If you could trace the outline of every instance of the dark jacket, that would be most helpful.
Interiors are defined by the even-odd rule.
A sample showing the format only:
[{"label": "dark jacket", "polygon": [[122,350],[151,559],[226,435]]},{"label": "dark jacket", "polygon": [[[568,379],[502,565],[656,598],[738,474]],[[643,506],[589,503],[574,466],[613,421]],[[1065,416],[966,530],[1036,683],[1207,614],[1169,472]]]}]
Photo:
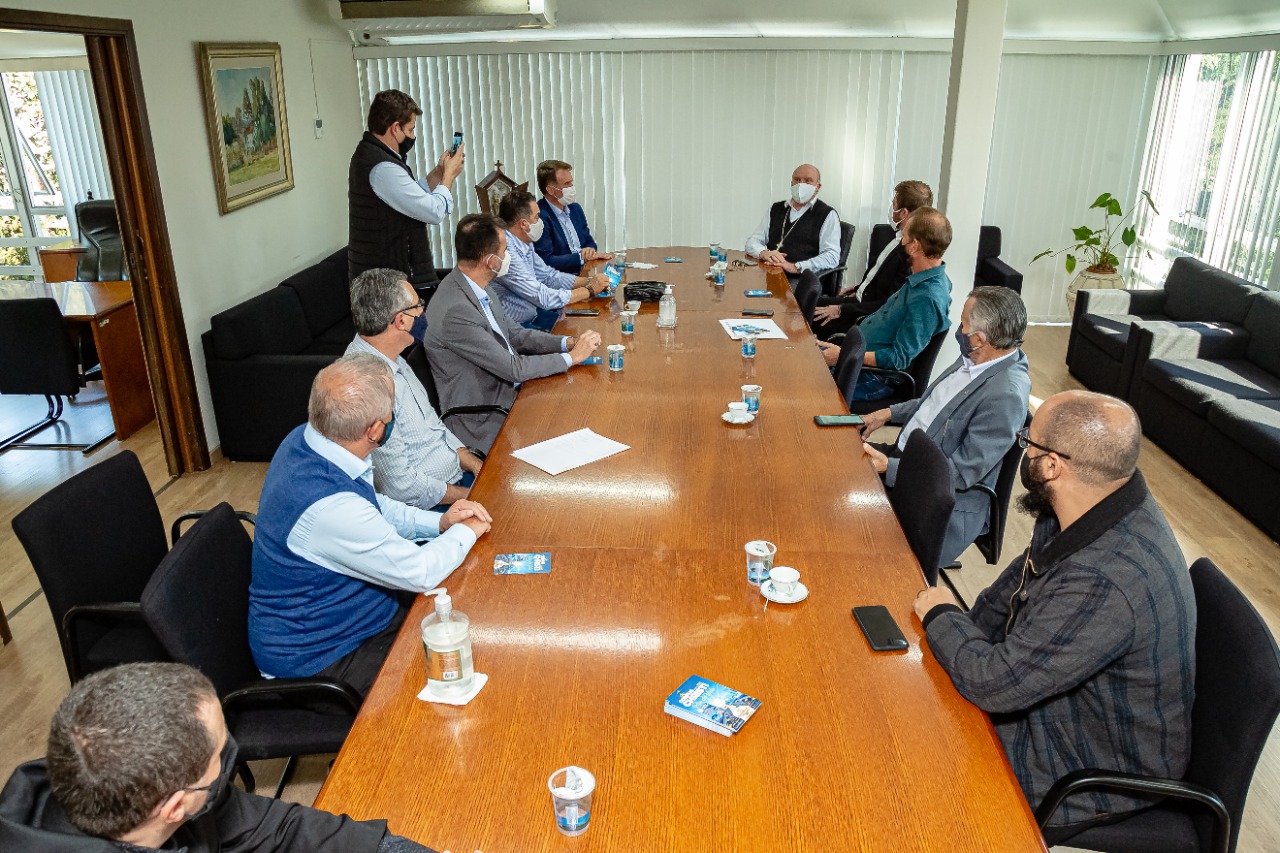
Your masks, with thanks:
[{"label": "dark jacket", "polygon": [[860,296],[851,295],[840,300],[841,318],[853,319],[870,314],[877,310],[895,293],[903,286],[911,272],[911,261],[900,242],[890,253],[871,280],[863,288]]},{"label": "dark jacket", "polygon": [[[558,270],[574,274],[579,273],[583,265],[580,254],[570,250],[567,239],[553,205],[545,197],[538,200],[541,219],[544,224],[544,232],[541,238],[534,243],[535,250],[545,263]],[[581,206],[573,202],[566,208],[582,248],[598,248],[596,243],[589,230],[585,214]]]},{"label": "dark jacket", "polygon": [[[303,806],[249,794],[229,785],[215,808],[198,819],[183,824],[171,839],[170,846],[192,853],[270,853],[290,851],[314,851],[318,853],[374,853],[387,833],[384,821],[361,822]],[[0,850],[18,853],[121,853],[118,843],[83,834],[70,823],[51,791],[43,759],[19,765],[0,794]]]}]

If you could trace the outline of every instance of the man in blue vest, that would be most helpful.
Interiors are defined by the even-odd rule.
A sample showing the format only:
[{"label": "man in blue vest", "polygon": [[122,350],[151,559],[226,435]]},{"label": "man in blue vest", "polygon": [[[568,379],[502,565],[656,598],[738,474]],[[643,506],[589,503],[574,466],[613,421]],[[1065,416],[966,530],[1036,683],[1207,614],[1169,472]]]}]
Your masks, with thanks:
[{"label": "man in blue vest", "polygon": [[364,352],[344,357],[316,375],[309,402],[309,422],[290,432],[278,449],[265,478],[255,531],[249,614],[249,640],[255,662],[264,675],[275,677],[329,676],[344,681],[364,696],[368,692],[408,609],[401,593],[425,592],[438,586],[457,568],[493,520],[482,505],[468,500],[456,501],[445,514],[415,508],[375,493],[369,455],[393,433],[393,378],[384,359]]},{"label": "man in blue vest", "polygon": [[544,232],[534,244],[536,252],[549,267],[576,275],[580,273],[585,262],[597,259],[611,259],[612,255],[600,251],[589,229],[584,211],[576,201],[576,189],[571,164],[558,160],[547,160],[537,165],[536,180],[543,198],[538,201],[542,219],[547,224]]},{"label": "man in blue vest", "polygon": [[439,224],[455,210],[450,186],[461,172],[465,157],[462,146],[453,152],[446,148],[434,169],[423,180],[416,180],[405,158],[416,141],[416,123],[423,111],[410,96],[395,89],[376,93],[367,116],[367,128],[351,159],[349,170],[349,213],[348,274],[350,280],[369,268],[390,268],[402,272],[416,289],[438,283],[426,225]]}]

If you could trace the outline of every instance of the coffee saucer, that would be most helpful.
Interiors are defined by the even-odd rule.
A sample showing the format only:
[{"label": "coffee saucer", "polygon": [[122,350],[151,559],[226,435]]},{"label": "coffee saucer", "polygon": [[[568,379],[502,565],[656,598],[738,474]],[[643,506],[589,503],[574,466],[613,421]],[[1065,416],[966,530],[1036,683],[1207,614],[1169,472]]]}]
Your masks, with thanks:
[{"label": "coffee saucer", "polygon": [[755,418],[755,414],[751,413],[747,413],[745,419],[741,420],[732,419],[729,412],[724,412],[721,419],[728,423],[736,425],[745,425],[751,423]]},{"label": "coffee saucer", "polygon": [[797,582],[789,596],[784,596],[774,590],[772,581],[766,580],[760,587],[761,594],[771,602],[782,604],[790,604],[797,603],[805,599],[809,593],[808,589],[803,583]]}]

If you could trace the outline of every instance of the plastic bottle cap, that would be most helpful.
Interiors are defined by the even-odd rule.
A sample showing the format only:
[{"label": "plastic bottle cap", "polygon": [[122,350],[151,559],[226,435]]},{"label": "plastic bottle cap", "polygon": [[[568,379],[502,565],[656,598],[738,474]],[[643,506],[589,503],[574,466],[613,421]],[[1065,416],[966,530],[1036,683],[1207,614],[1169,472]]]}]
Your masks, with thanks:
[{"label": "plastic bottle cap", "polygon": [[442,587],[427,591],[425,595],[435,595],[435,608],[436,612],[442,614],[451,612],[452,608],[452,599],[447,593],[447,589]]}]

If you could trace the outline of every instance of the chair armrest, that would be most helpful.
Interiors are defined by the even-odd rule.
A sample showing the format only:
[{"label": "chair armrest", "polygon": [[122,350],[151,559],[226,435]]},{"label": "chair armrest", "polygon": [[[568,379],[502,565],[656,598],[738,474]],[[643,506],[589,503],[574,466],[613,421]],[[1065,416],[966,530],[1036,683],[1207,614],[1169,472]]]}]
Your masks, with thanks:
[{"label": "chair armrest", "polygon": [[1215,853],[1227,853],[1231,834],[1231,818],[1222,800],[1213,792],[1201,786],[1185,782],[1096,769],[1084,769],[1071,773],[1056,781],[1035,811],[1036,822],[1042,830],[1067,797],[1086,790],[1109,790],[1117,792],[1148,794],[1174,798],[1199,804],[1209,809],[1214,815],[1214,834],[1211,849]]},{"label": "chair armrest", "polygon": [[833,275],[847,271],[847,266],[844,265],[821,271],[815,273],[816,277],[821,281]]},{"label": "chair armrest", "polygon": [[74,670],[70,675],[73,684],[85,675],[80,671],[79,648],[79,627],[81,622],[94,617],[105,617],[116,622],[136,621],[146,625],[139,602],[109,602],[74,606],[63,615],[60,635],[64,646],[64,654],[70,668]]},{"label": "chair armrest", "polygon": [[911,397],[914,398],[915,393],[914,377],[906,371],[868,366],[864,365],[861,370],[861,374],[866,374],[877,375],[885,379],[896,379],[895,384],[900,387],[905,386],[911,391]]},{"label": "chair armrest", "polygon": [[978,267],[978,278],[982,284],[1002,286],[1021,293],[1024,275],[997,257],[991,257],[983,260]]},{"label": "chair armrest", "polygon": [[465,414],[490,413],[500,413],[505,416],[509,415],[509,409],[501,406],[491,405],[475,405],[459,406],[451,408],[444,412],[441,416],[442,420],[454,415]]},{"label": "chair armrest", "polygon": [[[197,511],[190,511],[182,514],[174,521],[171,527],[171,534],[170,539],[171,543],[176,543],[181,535],[181,527],[185,522],[197,519],[207,514],[210,510],[199,510]],[[248,522],[256,527],[256,514],[245,511],[235,511],[236,516],[242,521]]]},{"label": "chair armrest", "polygon": [[345,682],[321,676],[306,678],[266,679],[243,686],[227,693],[221,700],[224,713],[234,713],[238,704],[255,698],[270,697],[275,698],[289,696],[302,699],[335,700],[344,705],[354,714],[358,713],[363,701],[359,694]]}]

